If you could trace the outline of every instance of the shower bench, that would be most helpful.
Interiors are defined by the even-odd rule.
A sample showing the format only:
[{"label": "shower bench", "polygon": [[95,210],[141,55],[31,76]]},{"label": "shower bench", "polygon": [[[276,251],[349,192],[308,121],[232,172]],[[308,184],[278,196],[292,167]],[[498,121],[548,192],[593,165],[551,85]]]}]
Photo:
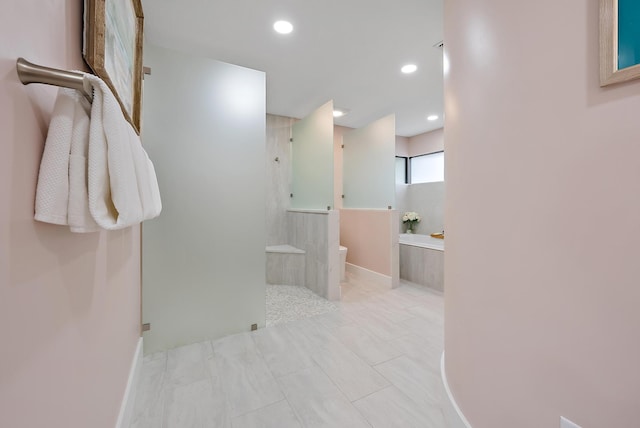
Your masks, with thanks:
[{"label": "shower bench", "polygon": [[266,246],[266,280],[267,284],[280,285],[288,285],[305,286],[305,251],[290,245],[284,244],[282,245]]}]

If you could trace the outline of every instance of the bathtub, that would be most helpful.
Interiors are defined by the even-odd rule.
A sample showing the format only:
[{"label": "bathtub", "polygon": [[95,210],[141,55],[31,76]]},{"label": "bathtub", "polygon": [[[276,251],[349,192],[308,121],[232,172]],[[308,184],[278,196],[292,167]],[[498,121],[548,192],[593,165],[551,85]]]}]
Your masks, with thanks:
[{"label": "bathtub", "polygon": [[427,235],[409,234],[399,234],[399,240],[400,278],[413,283],[425,286],[437,291],[444,292],[444,240],[431,237]]},{"label": "bathtub", "polygon": [[434,238],[428,235],[412,234],[399,234],[399,243],[401,244],[441,251],[444,251],[444,239]]}]

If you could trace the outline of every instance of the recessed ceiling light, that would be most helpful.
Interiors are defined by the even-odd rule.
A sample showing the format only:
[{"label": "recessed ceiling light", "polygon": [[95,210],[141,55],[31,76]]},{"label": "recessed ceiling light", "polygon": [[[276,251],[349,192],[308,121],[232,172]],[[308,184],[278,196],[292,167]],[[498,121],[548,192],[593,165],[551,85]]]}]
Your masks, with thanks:
[{"label": "recessed ceiling light", "polygon": [[427,117],[427,120],[430,121],[434,121],[438,119],[440,117],[437,115],[431,115]]},{"label": "recessed ceiling light", "polygon": [[291,33],[293,29],[293,25],[290,22],[281,20],[274,23],[273,27],[275,31],[281,34],[287,34]]},{"label": "recessed ceiling light", "polygon": [[348,114],[350,110],[349,109],[341,108],[334,108],[333,113],[333,117],[335,118],[342,117]]},{"label": "recessed ceiling light", "polygon": [[401,70],[402,73],[409,74],[414,72],[417,70],[417,66],[414,64],[407,64],[402,67]]}]

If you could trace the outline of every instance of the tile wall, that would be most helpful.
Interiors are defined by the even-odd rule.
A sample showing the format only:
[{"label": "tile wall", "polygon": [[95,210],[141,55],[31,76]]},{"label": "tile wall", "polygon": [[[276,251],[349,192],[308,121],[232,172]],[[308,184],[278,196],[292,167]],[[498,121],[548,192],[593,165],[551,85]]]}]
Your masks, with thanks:
[{"label": "tile wall", "polygon": [[288,243],[288,229],[286,215],[286,210],[290,208],[291,170],[290,145],[291,127],[295,119],[281,116],[267,115],[266,122],[266,180],[265,190],[267,195],[266,202],[267,236],[266,245],[276,245]]},{"label": "tile wall", "polygon": [[422,221],[415,226],[415,233],[426,235],[444,230],[444,216],[445,182],[437,182],[435,183],[421,183],[409,185],[401,184],[396,184],[396,201],[400,215],[399,223],[398,221],[400,233],[404,233],[406,226],[402,223],[401,218],[403,213],[409,211],[415,211],[421,215]]},{"label": "tile wall", "polygon": [[400,251],[399,255],[400,261],[400,278],[418,284],[423,285],[438,291],[444,292],[444,252],[442,251],[400,244]]},{"label": "tile wall", "polygon": [[339,212],[334,210],[330,211],[290,211],[291,175],[291,152],[290,148],[291,128],[296,119],[282,116],[267,115],[266,158],[266,195],[267,246],[288,244],[305,251],[304,278],[296,265],[300,255],[293,254],[283,255],[272,255],[267,266],[267,282],[279,280],[295,282],[304,279],[299,283],[284,283],[288,285],[304,285],[319,295],[330,300],[339,300],[340,295],[339,264]]},{"label": "tile wall", "polygon": [[339,266],[339,211],[332,210],[324,212],[320,211],[315,212],[307,211],[288,211],[286,214],[289,227],[289,243],[295,247],[306,251],[305,278],[305,286],[317,294],[330,300],[339,300],[340,295]]},{"label": "tile wall", "polygon": [[266,274],[267,284],[280,285],[290,285],[303,286],[306,280],[305,271],[305,253],[285,253],[267,252],[266,259]]}]

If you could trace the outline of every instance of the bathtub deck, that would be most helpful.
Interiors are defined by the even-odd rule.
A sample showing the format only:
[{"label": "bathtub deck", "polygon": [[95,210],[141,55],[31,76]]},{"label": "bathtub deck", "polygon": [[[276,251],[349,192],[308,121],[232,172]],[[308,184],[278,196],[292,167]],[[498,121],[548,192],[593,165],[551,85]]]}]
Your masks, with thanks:
[{"label": "bathtub deck", "polygon": [[412,234],[399,234],[399,243],[402,245],[407,245],[441,251],[444,251],[445,247],[444,239],[435,238],[428,235]]}]

